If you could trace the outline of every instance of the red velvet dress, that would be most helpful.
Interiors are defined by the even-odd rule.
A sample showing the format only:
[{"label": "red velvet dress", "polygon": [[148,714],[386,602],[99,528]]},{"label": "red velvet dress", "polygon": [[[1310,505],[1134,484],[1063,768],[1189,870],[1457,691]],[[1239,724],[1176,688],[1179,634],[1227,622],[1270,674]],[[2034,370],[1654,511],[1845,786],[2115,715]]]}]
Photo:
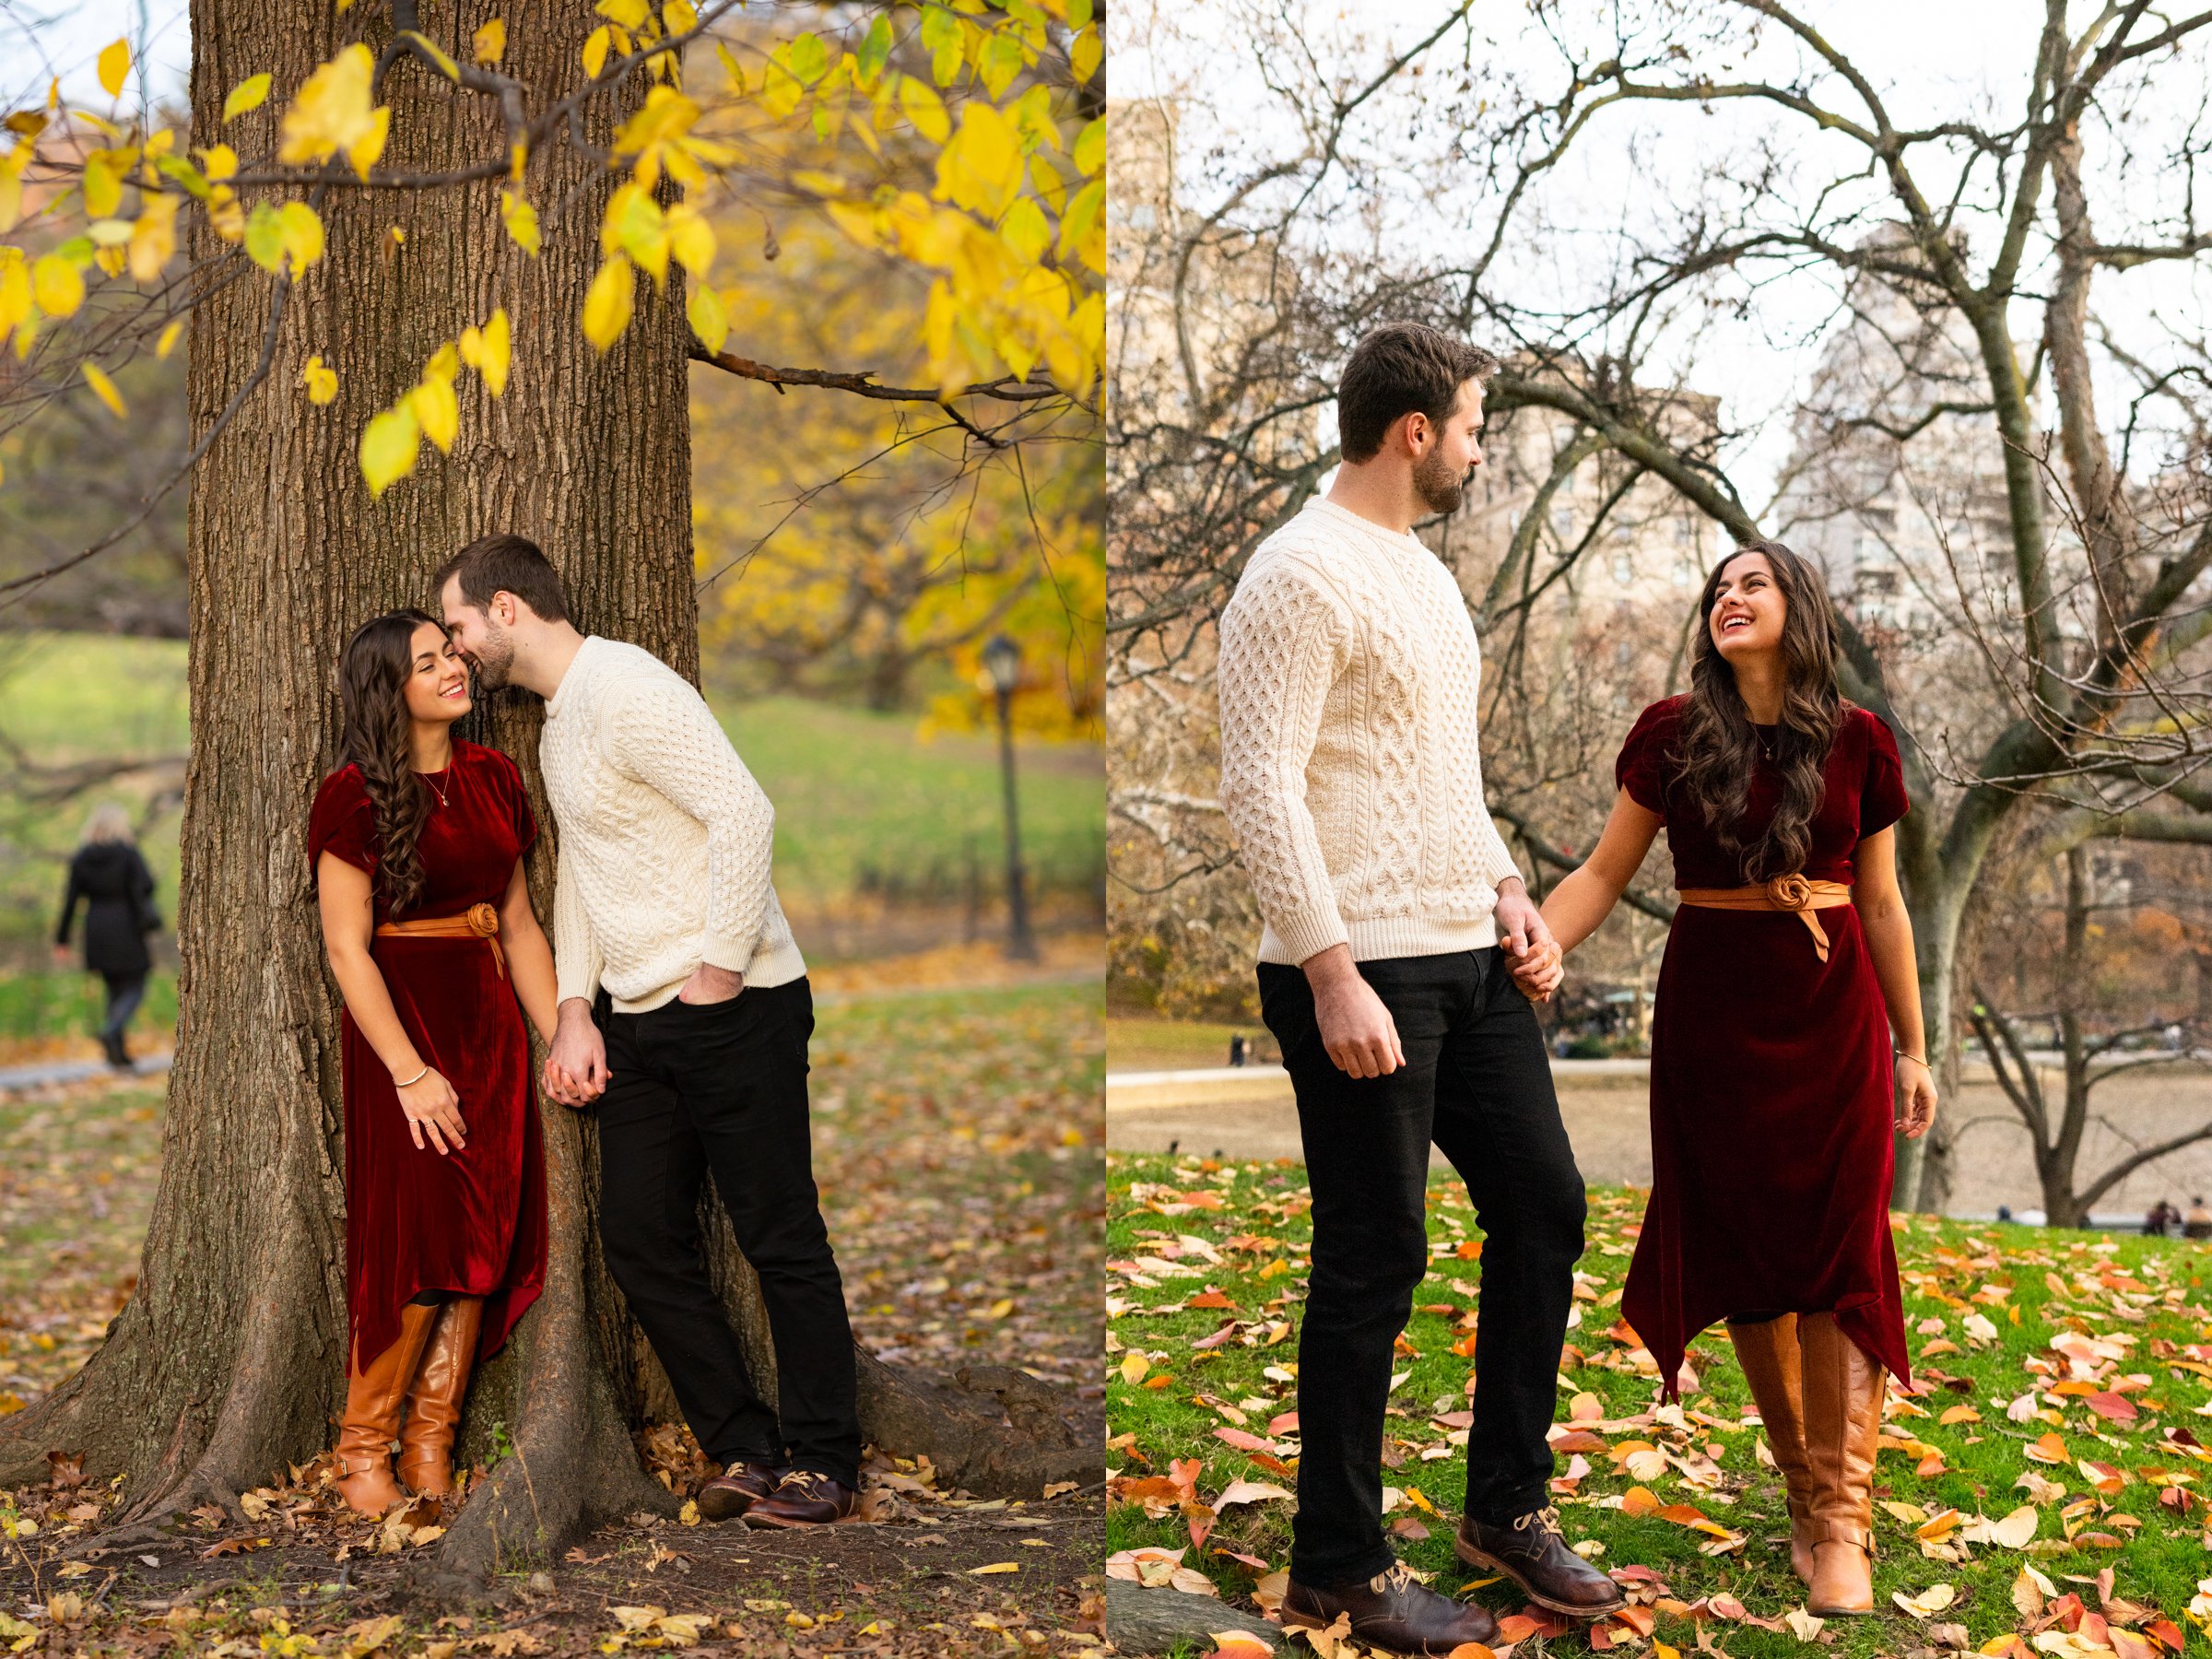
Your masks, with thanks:
[{"label": "red velvet dress", "polygon": [[[1893,1164],[1893,1049],[1887,1011],[1854,906],[1818,912],[1832,947],[1824,964],[1799,914],[1681,906],[1673,922],[1654,998],[1650,1099],[1653,1183],[1623,1296],[1622,1314],[1652,1352],[1670,1398],[1688,1342],[1731,1313],[1830,1311],[1859,1347],[1901,1379],[1909,1375],[1900,1287],[1888,1218]],[[1877,715],[1849,706],[1830,752],[1804,876],[1851,883],[1857,842],[1901,818],[1908,806],[1895,738]],[[1677,888],[1738,888],[1745,878],[1695,808],[1679,800],[1670,760],[1686,697],[1649,706],[1626,739],[1616,778],[1635,801],[1665,818]],[[1771,816],[1779,782],[1764,760],[1754,776],[1747,814],[1756,826]]]},{"label": "red velvet dress", "polygon": [[[486,1298],[477,1358],[493,1355],[543,1288],[547,1255],[546,1197],[541,1144],[524,1012],[482,938],[376,936],[371,948],[400,1019],[423,1060],[444,1075],[457,1094],[467,1146],[448,1154],[415,1146],[388,1070],[347,1011],[342,1018],[342,1077],[346,1121],[348,1307],[356,1354],[365,1363],[396,1340],[403,1306],[425,1289]],[[516,764],[497,750],[457,740],[448,771],[429,775],[446,798],[432,805],[418,847],[428,882],[415,903],[394,918],[381,888],[375,899],[375,924],[457,915],[477,903],[498,905],[536,828]],[[311,869],[325,852],[372,874],[378,860],[373,808],[358,768],[349,765],[325,778],[312,808],[309,836]]]}]

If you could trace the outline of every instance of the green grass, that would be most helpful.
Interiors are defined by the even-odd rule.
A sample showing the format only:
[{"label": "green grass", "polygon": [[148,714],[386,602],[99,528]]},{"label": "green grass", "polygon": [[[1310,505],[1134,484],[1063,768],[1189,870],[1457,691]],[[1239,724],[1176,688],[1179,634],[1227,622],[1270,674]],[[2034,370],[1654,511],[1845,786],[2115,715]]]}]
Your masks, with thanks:
[{"label": "green grass", "polygon": [[[1001,892],[1004,850],[1000,771],[994,746],[968,736],[919,740],[912,715],[882,714],[787,697],[717,708],[734,743],[777,806],[776,878],[780,893],[806,908],[858,896],[953,901],[962,897],[971,856],[986,896]],[[1103,876],[1104,776],[1095,746],[1018,745],[1017,770],[1024,853],[1031,881],[1039,890],[1094,890]]]},{"label": "green grass", "polygon": [[[2212,1257],[2200,1244],[1913,1218],[1896,1230],[1916,1378],[1932,1388],[1888,1423],[1941,1454],[1924,1478],[1918,1452],[1884,1451],[1877,1465],[1877,1617],[1830,1621],[1835,1652],[1856,1656],[1926,1649],[1936,1624],[1960,1624],[1973,1645],[2032,1628],[2011,1599],[2024,1564],[2098,1606],[2094,1575],[2112,1567],[2115,1594],[2188,1627],[2183,1614],[2206,1568],[2202,1493],[2212,1471],[2164,1438],[2166,1428],[2201,1430],[2212,1334],[2201,1283]],[[1208,1500],[1239,1477],[1294,1488],[1295,1430],[1268,1435],[1267,1422],[1295,1406],[1298,1321],[1310,1241],[1302,1167],[1119,1155],[1109,1159],[1109,1461],[1121,1481],[1168,1475],[1174,1459],[1203,1459],[1195,1487]],[[1654,1638],[1685,1650],[1700,1639],[1687,1605],[1725,1591],[1769,1620],[1804,1605],[1803,1588],[1789,1571],[1780,1480],[1757,1463],[1747,1394],[1723,1332],[1708,1332],[1690,1351],[1700,1380],[1673,1416],[1623,1424],[1653,1409],[1657,1386],[1648,1360],[1613,1333],[1641,1194],[1595,1188],[1571,1342],[1583,1356],[1561,1374],[1559,1419],[1582,1393],[1593,1395],[1609,1447],[1641,1440],[1678,1460],[1636,1479],[1602,1450],[1573,1490],[1557,1496],[1568,1538],[1602,1545],[1601,1567],[1648,1566],[1666,1583]],[[1479,1304],[1478,1230],[1463,1186],[1445,1177],[1430,1187],[1433,1265],[1406,1333],[1388,1425],[1392,1486],[1427,1500],[1396,1511],[1427,1531],[1398,1545],[1405,1559],[1453,1593],[1474,1580],[1451,1553],[1466,1468],[1440,1415],[1465,1408],[1472,1361],[1454,1351]],[[1232,1601],[1247,1597],[1255,1575],[1216,1549],[1286,1564],[1290,1502],[1232,1507],[1186,1564],[1203,1567]],[[2134,1338],[2122,1360],[2099,1371],[2098,1388],[2139,1374],[2148,1386],[2124,1383],[2138,1417],[2118,1424],[2049,1389],[2068,1374],[2051,1340],[2068,1332]],[[1927,1554],[1903,1514],[2003,1517],[2035,1496],[2017,1484],[2028,1471],[2065,1489],[2037,1503],[2037,1533],[2026,1550],[1936,1539],[1955,1559]],[[1109,1512],[1110,1548],[1189,1546],[1184,1521],[1120,1501]],[[1707,1534],[1618,1505],[1640,1484],[1665,1505],[1688,1504],[1747,1543],[1728,1554],[1701,1554]],[[1794,1636],[1731,1621],[1705,1627],[1737,1656],[1794,1653]],[[1890,1598],[1950,1583],[1957,1600],[1928,1622],[1910,1618]],[[1169,1248],[1200,1274],[1135,1284],[1129,1265]],[[1238,1417],[1278,1453],[1239,1451],[1218,1437]],[[2109,1497],[2091,1490],[2082,1460],[2112,1465],[2126,1482]],[[2031,1462],[2027,1446],[2046,1432],[2060,1437],[2064,1464]],[[1521,1608],[1503,1583],[1470,1593],[1502,1616]],[[2034,1385],[2041,1419],[2009,1421],[2005,1406]],[[1193,1346],[1233,1318],[1239,1333],[1211,1351]],[[1211,1288],[1234,1305],[1196,1311],[1182,1304]],[[2186,1516],[2159,1503],[2167,1489],[2188,1493]],[[1177,1241],[1188,1236],[1213,1245],[1218,1264]],[[1994,1336],[1974,1335],[1969,1316],[1989,1319]],[[2054,1375],[2030,1374],[2030,1359],[2056,1363]],[[1938,1421],[1962,1405],[1982,1420]]]},{"label": "green grass", "polygon": [[[0,972],[0,1039],[24,1040],[88,1034],[96,1030],[104,1013],[105,991],[97,976],[73,971],[47,971],[25,972]],[[176,974],[171,970],[157,969],[148,978],[146,996],[126,1034],[135,1050],[155,1042],[165,1047],[177,1015]]]},{"label": "green grass", "polygon": [[1273,1040],[1263,1024],[1253,1022],[1241,1025],[1110,1015],[1106,1022],[1109,1069],[1123,1072],[1218,1067],[1227,1065],[1232,1035],[1241,1032],[1249,1044],[1258,1044],[1271,1058],[1275,1053]]}]

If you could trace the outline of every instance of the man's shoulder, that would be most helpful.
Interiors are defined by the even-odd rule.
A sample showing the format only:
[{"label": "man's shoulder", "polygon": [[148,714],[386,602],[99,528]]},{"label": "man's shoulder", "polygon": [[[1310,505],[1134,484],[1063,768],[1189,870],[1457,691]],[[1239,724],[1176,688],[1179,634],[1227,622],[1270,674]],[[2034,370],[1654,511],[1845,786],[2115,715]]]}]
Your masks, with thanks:
[{"label": "man's shoulder", "polygon": [[1358,587],[1347,567],[1347,549],[1342,534],[1312,512],[1302,512],[1270,534],[1251,555],[1240,578],[1236,594],[1241,596],[1281,590],[1309,593],[1338,607],[1348,606]]}]

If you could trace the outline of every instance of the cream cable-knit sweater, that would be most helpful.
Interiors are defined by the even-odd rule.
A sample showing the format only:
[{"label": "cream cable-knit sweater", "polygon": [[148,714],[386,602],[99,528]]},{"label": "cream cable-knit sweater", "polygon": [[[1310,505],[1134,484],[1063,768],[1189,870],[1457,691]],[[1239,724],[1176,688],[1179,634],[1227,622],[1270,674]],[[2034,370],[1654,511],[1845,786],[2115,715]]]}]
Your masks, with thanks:
[{"label": "cream cable-knit sweater", "polygon": [[773,808],[698,692],[669,666],[637,646],[592,635],[584,641],[547,706],[539,759],[560,839],[553,924],[559,999],[591,998],[603,982],[618,1012],[637,1013],[667,1003],[701,962],[744,973],[747,986],[768,987],[794,981],[806,971],[771,883]]},{"label": "cream cable-knit sweater", "polygon": [[1265,923],[1260,960],[1295,964],[1345,941],[1357,960],[1429,955],[1495,945],[1496,884],[1519,874],[1485,806],[1477,744],[1478,645],[1462,594],[1442,562],[1420,542],[1316,497],[1253,553],[1219,622],[1220,793]]}]

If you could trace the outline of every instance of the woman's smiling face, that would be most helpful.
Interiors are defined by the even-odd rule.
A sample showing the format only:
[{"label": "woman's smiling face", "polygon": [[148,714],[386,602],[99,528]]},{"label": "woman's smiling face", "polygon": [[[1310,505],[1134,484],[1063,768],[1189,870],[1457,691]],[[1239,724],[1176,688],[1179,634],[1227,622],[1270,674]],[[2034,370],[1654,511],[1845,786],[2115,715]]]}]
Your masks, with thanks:
[{"label": "woman's smiling face", "polygon": [[1708,627],[1714,646],[1724,658],[1733,661],[1746,655],[1781,648],[1787,605],[1769,559],[1763,553],[1753,551],[1735,556],[1724,566],[1708,618]]},{"label": "woman's smiling face", "polygon": [[418,721],[448,724],[467,714],[472,709],[467,667],[444,629],[434,624],[418,625],[410,641],[411,669],[403,689],[409,716]]}]

